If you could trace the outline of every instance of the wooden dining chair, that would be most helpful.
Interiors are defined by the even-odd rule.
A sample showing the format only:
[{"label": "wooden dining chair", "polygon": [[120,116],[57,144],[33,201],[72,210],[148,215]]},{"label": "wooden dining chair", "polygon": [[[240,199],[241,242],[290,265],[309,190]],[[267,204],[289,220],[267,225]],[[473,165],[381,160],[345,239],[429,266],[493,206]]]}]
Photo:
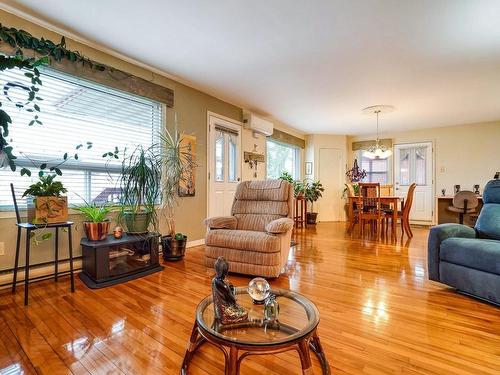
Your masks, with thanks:
[{"label": "wooden dining chair", "polygon": [[[409,238],[413,237],[413,233],[412,233],[409,221],[409,217],[413,201],[414,193],[417,184],[413,183],[409,186],[406,197],[402,205],[402,209],[398,210],[397,217],[401,221],[402,236],[405,232]],[[393,210],[398,208],[393,208],[385,210],[386,216],[385,218],[386,230],[388,226],[388,220],[392,218]]]},{"label": "wooden dining chair", "polygon": [[361,228],[361,234],[364,235],[364,228],[367,221],[370,223],[371,230],[376,229],[378,234],[384,224],[385,212],[383,211],[380,199],[380,183],[359,183],[358,196],[357,203],[358,215]]}]

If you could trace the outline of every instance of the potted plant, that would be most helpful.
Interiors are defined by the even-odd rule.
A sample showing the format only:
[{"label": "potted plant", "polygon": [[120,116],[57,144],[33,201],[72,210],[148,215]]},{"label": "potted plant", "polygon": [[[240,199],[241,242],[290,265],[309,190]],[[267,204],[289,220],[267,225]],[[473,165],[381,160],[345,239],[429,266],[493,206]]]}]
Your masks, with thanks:
[{"label": "potted plant", "polygon": [[308,183],[304,183],[305,189],[304,187],[304,191],[305,199],[309,202],[311,202],[311,211],[306,213],[307,224],[311,224],[315,225],[316,223],[318,213],[314,211],[314,204],[322,195],[324,189],[320,181],[315,181]]},{"label": "potted plant", "polygon": [[196,165],[191,153],[183,143],[183,135],[176,129],[172,134],[167,130],[160,137],[162,145],[161,163],[164,171],[164,175],[162,183],[163,191],[163,207],[167,217],[168,233],[161,238],[161,241],[164,260],[169,261],[182,259],[185,253],[185,249],[187,241],[187,236],[181,233],[176,233],[174,214],[174,210],[178,195],[180,184],[188,181],[189,177]]},{"label": "potted plant", "polygon": [[83,214],[84,218],[83,227],[84,225],[84,231],[88,240],[93,241],[101,241],[106,239],[109,231],[110,221],[108,217],[110,213],[110,209],[105,205],[98,205],[95,203],[87,203],[86,201],[85,205],[75,207],[75,210]]},{"label": "potted plant", "polygon": [[153,225],[156,231],[157,225],[157,213],[155,205],[159,204],[161,196],[162,167],[159,161],[158,155],[154,147],[146,149],[139,145],[130,155],[123,158],[120,180],[120,198],[121,208],[118,219],[126,225],[127,233],[134,234],[143,234],[148,232],[150,225]]},{"label": "potted plant", "polygon": [[39,176],[39,181],[29,186],[27,190],[24,192],[23,197],[27,197],[28,221],[34,224],[44,224],[64,222],[68,220],[68,206],[67,197],[60,195],[67,192],[67,190],[60,181],[54,181],[57,176],[56,174],[45,174],[41,173]]},{"label": "potted plant", "polygon": [[283,171],[279,178],[280,179],[288,182],[292,184],[294,189],[294,197],[299,199],[303,197],[305,192],[306,187],[306,183],[301,181],[294,180],[290,173],[286,171]]}]

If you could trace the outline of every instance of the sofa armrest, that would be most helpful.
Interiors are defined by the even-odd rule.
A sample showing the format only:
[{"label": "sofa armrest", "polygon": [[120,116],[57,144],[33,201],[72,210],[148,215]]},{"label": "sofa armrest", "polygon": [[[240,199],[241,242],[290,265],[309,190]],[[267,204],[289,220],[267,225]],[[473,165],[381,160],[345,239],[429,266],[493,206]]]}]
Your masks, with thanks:
[{"label": "sofa armrest", "polygon": [[218,217],[214,217],[205,219],[204,224],[210,229],[226,229],[235,230],[237,226],[237,221],[236,217],[232,216],[220,216]]},{"label": "sofa armrest", "polygon": [[267,233],[272,234],[282,234],[286,233],[292,229],[293,225],[293,220],[289,218],[279,218],[281,219],[276,219],[268,223],[265,228]]},{"label": "sofa armrest", "polygon": [[429,279],[437,281],[440,281],[439,274],[439,265],[440,259],[439,254],[441,243],[448,238],[477,238],[476,232],[474,229],[464,225],[458,224],[442,224],[431,228],[428,240],[428,267]]}]

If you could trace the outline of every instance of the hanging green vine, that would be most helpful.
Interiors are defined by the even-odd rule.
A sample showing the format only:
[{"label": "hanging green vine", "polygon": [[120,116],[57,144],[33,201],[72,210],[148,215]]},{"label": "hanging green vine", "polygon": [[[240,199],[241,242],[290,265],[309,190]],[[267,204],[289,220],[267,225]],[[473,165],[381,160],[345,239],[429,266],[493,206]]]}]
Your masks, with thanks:
[{"label": "hanging green vine", "polygon": [[[8,44],[15,49],[15,56],[0,55],[0,71],[12,69],[23,69],[28,71],[24,75],[31,79],[31,85],[27,91],[28,96],[26,104],[16,103],[17,107],[34,114],[28,126],[43,125],[39,115],[41,111],[39,102],[43,100],[37,93],[42,82],[39,71],[37,67],[49,63],[51,58],[59,62],[66,59],[72,62],[79,62],[92,68],[101,71],[106,69],[105,65],[97,64],[76,51],[66,49],[66,42],[64,36],[58,44],[43,38],[36,38],[26,31],[13,28],[8,28],[0,24],[0,40]],[[16,158],[13,148],[8,142],[9,130],[12,120],[8,113],[2,109],[2,104],[0,101],[0,168],[8,165],[12,171],[16,170]],[[45,162],[38,166],[40,170],[39,174],[43,175],[45,169],[61,174],[59,167],[71,158],[78,159],[77,153],[70,157],[65,153],[63,157],[63,162],[49,168]],[[23,50],[33,50],[36,57],[26,57]],[[21,175],[31,175],[31,171],[26,168],[21,168]],[[87,141],[87,150],[93,146]],[[80,149],[83,145],[77,145],[76,150]]]}]

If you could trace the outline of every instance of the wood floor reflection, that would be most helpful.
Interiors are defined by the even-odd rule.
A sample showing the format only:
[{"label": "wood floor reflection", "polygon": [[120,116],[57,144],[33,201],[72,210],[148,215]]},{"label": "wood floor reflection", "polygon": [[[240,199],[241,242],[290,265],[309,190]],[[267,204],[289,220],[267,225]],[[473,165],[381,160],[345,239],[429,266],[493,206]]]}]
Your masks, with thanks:
[{"label": "wood floor reflection", "polygon": [[[313,229],[299,230],[293,237],[299,243],[291,250],[286,274],[271,282],[273,287],[288,288],[304,294],[316,303],[321,315],[319,334],[334,374],[500,374],[500,309],[458,294],[447,287],[427,281],[426,248],[428,229],[414,228],[414,238],[410,241],[388,238],[378,242],[368,237],[360,239],[356,229],[352,237],[345,233],[345,223],[322,223]],[[0,373],[55,374],[177,374],[187,345],[197,303],[210,292],[211,271],[203,266],[203,247],[190,248],[184,261],[167,264],[163,272],[124,284],[99,290],[89,290],[78,279],[76,294],[69,293],[69,278],[64,278],[57,284],[47,280],[30,285],[30,306],[24,307],[21,289],[14,297],[6,289],[0,293]],[[250,357],[242,363],[242,374],[300,374],[299,355],[288,352],[273,356]],[[192,361],[191,374],[223,374],[223,356],[215,347],[205,346]],[[236,285],[246,285],[250,278],[232,275],[230,280]],[[315,374],[320,374],[318,362],[313,358]]]}]

